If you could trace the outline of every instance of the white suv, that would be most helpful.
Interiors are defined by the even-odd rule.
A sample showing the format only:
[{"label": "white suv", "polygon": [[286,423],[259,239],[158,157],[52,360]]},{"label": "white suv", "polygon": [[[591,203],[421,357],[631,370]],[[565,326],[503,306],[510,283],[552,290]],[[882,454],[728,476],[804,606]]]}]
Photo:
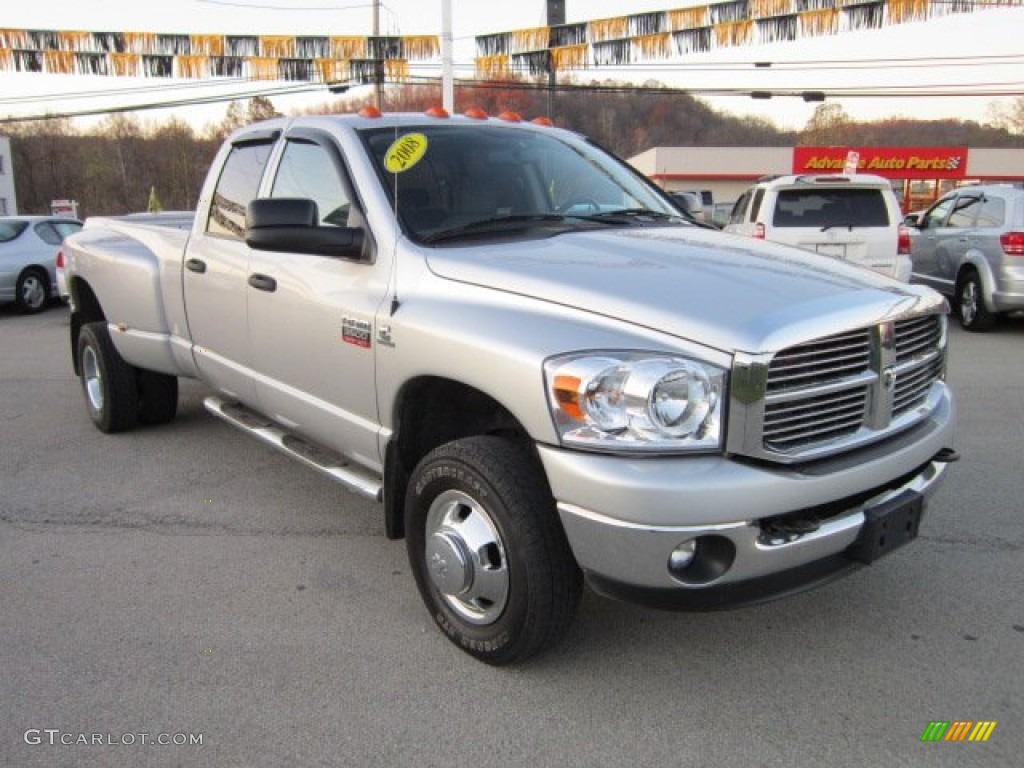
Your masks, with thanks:
[{"label": "white suv", "polygon": [[904,282],[910,281],[910,231],[904,226],[897,199],[888,180],[876,175],[857,174],[853,175],[792,175],[763,178],[745,192],[734,205],[726,231],[795,246],[867,268]]}]

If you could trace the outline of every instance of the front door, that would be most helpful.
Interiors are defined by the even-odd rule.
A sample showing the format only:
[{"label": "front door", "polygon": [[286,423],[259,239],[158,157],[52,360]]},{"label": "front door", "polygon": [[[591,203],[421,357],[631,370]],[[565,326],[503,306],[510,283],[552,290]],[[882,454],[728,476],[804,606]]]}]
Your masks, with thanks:
[{"label": "front door", "polygon": [[[249,265],[248,303],[250,338],[260,408],[266,415],[362,463],[380,467],[377,442],[379,420],[375,390],[375,356],[374,319],[386,292],[390,266],[385,260],[375,258],[369,231],[364,256],[356,259],[252,250]],[[332,139],[308,131],[288,137],[270,190],[270,197],[309,198],[317,203],[320,226],[367,227],[339,151]]]}]

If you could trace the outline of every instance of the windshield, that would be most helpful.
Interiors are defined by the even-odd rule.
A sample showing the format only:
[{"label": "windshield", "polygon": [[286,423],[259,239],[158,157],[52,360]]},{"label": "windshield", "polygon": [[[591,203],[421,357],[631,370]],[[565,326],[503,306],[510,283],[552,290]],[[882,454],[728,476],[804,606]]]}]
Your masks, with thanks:
[{"label": "windshield", "polygon": [[682,224],[678,211],[644,178],[612,156],[581,139],[561,133],[482,125],[453,125],[449,124],[365,129],[362,134],[408,235],[422,242],[436,242],[457,237],[516,232],[552,234],[584,226],[616,226],[628,218],[631,223],[651,224],[669,219]]}]

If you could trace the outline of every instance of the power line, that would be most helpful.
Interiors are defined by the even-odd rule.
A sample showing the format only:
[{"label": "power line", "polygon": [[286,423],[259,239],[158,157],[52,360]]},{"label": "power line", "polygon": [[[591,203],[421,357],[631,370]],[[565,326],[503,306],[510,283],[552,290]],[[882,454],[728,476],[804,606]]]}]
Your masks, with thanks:
[{"label": "power line", "polygon": [[207,96],[190,99],[172,100],[94,109],[76,110],[21,116],[12,116],[0,117],[0,124],[80,117],[178,107],[183,106],[193,106],[218,103],[246,98],[265,97],[306,93],[323,90],[323,83],[274,88],[266,88],[259,90]]},{"label": "power line", "polygon": [[[989,56],[943,56],[909,57],[855,60],[849,59],[828,59],[773,63],[764,67],[765,62],[745,61],[733,61],[695,64],[666,62],[659,65],[621,65],[629,71],[727,73],[759,71],[844,70],[867,70],[881,68],[888,71],[901,68],[925,68],[989,66],[999,63],[1008,65],[1024,63],[1024,55],[993,55]],[[0,104],[15,105],[55,100],[86,99],[119,95],[154,94],[175,91],[193,90],[232,86],[247,82],[266,82],[251,78],[214,78],[205,80],[165,82],[113,89],[102,89],[0,97]],[[420,70],[432,71],[440,68],[439,64],[427,63],[416,67]],[[577,73],[593,71],[595,75],[605,68],[576,70]],[[748,86],[738,90],[749,90]]]}]

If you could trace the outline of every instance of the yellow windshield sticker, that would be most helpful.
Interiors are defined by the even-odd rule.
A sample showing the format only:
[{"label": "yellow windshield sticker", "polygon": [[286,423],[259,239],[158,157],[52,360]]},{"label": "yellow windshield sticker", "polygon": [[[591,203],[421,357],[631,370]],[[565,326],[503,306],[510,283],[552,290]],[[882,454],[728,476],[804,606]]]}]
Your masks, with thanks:
[{"label": "yellow windshield sticker", "polygon": [[420,133],[412,133],[399,137],[388,149],[385,156],[385,166],[388,171],[396,174],[409,170],[421,160],[426,152],[428,144],[427,137]]}]

